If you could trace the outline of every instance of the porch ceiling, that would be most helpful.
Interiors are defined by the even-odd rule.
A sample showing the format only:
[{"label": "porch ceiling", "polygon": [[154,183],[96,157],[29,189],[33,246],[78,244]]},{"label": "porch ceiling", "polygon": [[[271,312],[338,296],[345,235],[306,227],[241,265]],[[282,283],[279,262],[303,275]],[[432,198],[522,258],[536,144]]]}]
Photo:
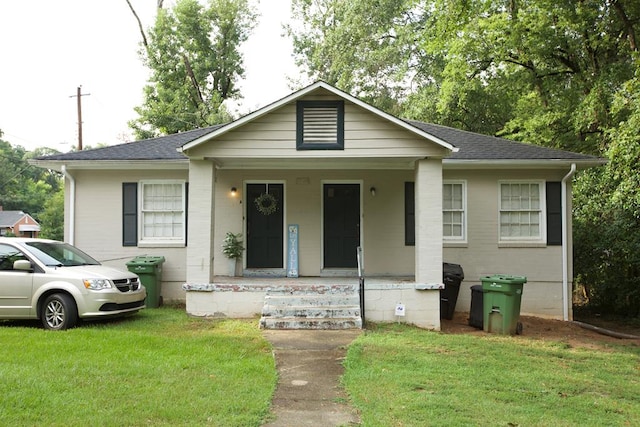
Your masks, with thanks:
[{"label": "porch ceiling", "polygon": [[375,158],[283,158],[219,158],[208,158],[214,162],[219,169],[386,169],[413,170],[415,166],[415,162],[422,157]]}]

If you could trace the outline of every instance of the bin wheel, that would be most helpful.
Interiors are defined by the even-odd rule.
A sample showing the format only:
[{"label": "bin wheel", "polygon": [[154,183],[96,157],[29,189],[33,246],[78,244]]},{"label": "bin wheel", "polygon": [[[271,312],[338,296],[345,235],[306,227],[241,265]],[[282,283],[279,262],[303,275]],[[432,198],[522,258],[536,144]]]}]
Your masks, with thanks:
[{"label": "bin wheel", "polygon": [[523,325],[521,322],[517,322],[516,329],[516,334],[518,335],[522,335]]}]

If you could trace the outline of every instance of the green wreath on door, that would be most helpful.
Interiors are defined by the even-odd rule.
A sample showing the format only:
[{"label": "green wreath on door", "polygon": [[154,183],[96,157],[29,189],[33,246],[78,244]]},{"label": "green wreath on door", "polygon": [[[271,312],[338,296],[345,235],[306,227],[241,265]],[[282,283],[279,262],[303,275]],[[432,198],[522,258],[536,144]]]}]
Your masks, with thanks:
[{"label": "green wreath on door", "polygon": [[268,193],[263,193],[255,199],[254,202],[258,212],[266,216],[270,215],[276,212],[278,207],[277,205],[278,203],[277,199],[272,195]]}]

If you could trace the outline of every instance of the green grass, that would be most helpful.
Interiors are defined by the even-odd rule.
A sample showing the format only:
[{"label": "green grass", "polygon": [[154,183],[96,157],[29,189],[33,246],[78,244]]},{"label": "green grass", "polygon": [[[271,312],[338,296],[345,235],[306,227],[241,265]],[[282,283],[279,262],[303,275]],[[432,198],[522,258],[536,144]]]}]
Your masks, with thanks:
[{"label": "green grass", "polygon": [[449,335],[421,330],[401,325],[380,325],[360,337],[350,346],[345,364],[344,384],[355,407],[361,411],[362,425],[367,426],[601,426],[640,425],[640,350],[637,346],[611,347],[599,350],[575,349],[561,343],[519,339],[506,336]]},{"label": "green grass", "polygon": [[60,332],[45,331],[32,324],[21,326],[10,322],[0,323],[0,425],[59,426],[111,426],[168,425],[259,426],[267,416],[277,377],[270,346],[262,337],[254,321],[214,321],[187,317],[182,308],[145,309],[133,317],[108,322],[86,323],[77,328]]}]

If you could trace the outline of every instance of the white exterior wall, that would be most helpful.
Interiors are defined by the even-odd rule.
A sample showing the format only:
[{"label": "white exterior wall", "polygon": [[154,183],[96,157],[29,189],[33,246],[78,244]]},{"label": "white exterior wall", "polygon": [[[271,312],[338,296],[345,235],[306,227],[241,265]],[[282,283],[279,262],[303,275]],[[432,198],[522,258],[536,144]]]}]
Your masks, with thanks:
[{"label": "white exterior wall", "polygon": [[[465,180],[467,187],[467,238],[465,243],[456,243],[444,241],[444,261],[459,264],[463,267],[465,278],[461,286],[459,297],[456,307],[456,311],[469,311],[471,299],[470,286],[481,284],[480,277],[496,274],[526,276],[528,280],[523,289],[521,313],[552,318],[562,319],[563,310],[562,285],[562,246],[548,246],[544,244],[510,243],[500,245],[498,223],[499,213],[499,181],[510,180],[518,181],[535,180],[559,182],[568,171],[520,170],[487,170],[465,171],[444,169],[444,180]],[[569,259],[569,281],[572,276],[572,258]]]},{"label": "white exterior wall", "polygon": [[[165,301],[176,300],[184,300],[184,292],[181,287],[186,278],[186,249],[182,247],[122,247],[122,183],[127,182],[137,182],[150,179],[170,179],[187,180],[188,174],[187,170],[168,170],[156,171],[134,170],[118,170],[116,174],[111,170],[71,170],[70,174],[76,178],[75,231],[74,245],[85,251],[103,264],[126,270],[126,263],[135,257],[141,255],[164,256],[162,294]],[[69,195],[71,190],[67,179],[65,185],[65,241],[70,241]]]},{"label": "white exterior wall", "polygon": [[[404,182],[413,180],[414,171],[308,170],[261,171],[257,170],[219,170],[217,180],[216,204],[218,208],[214,244],[214,275],[227,275],[227,259],[222,255],[221,246],[226,232],[241,232],[246,236],[246,225],[244,221],[244,185],[248,182],[279,182],[284,184],[285,194],[284,220],[286,224],[299,224],[299,275],[304,276],[320,276],[322,261],[322,188],[324,181],[339,182],[357,182],[361,184],[362,200],[361,242],[363,247],[366,274],[374,276],[414,276],[414,247],[404,245]],[[234,199],[230,194],[230,187],[236,187],[240,193]],[[376,196],[371,196],[370,187],[376,187]],[[286,263],[286,246],[284,260]]]},{"label": "white exterior wall", "polygon": [[197,160],[191,160],[189,174],[189,195],[188,242],[186,262],[187,268],[186,280],[191,283],[209,283],[213,277],[212,263],[216,255],[213,245],[214,239],[215,207],[216,209],[215,196],[217,189],[215,183],[216,171],[213,163],[209,161]]},{"label": "white exterior wall", "polygon": [[[542,180],[559,182],[568,171],[538,170],[480,170],[442,169],[442,158],[448,150],[345,100],[345,150],[296,150],[296,110],[294,102],[276,109],[210,141],[191,148],[187,154],[192,157],[190,170],[69,170],[77,181],[75,211],[75,244],[106,264],[126,269],[126,262],[138,255],[163,255],[166,259],[163,270],[163,295],[166,300],[184,298],[183,283],[206,283],[228,272],[227,261],[221,251],[222,241],[227,231],[246,234],[244,188],[247,182],[277,182],[285,185],[284,225],[299,224],[299,274],[303,276],[322,276],[322,182],[360,183],[361,187],[361,243],[364,249],[366,276],[414,276],[417,283],[436,283],[442,281],[442,261],[462,264],[465,274],[457,309],[468,312],[471,285],[479,284],[481,276],[499,273],[527,276],[521,312],[557,318],[562,317],[562,246],[498,244],[498,181],[503,180]],[[181,179],[190,182],[188,247],[122,247],[122,183],[146,179]],[[406,303],[408,316],[429,307],[419,321],[405,320],[435,329],[439,328],[439,317],[430,310],[437,306],[437,292],[396,289],[380,289],[367,296],[371,319],[386,320],[398,302]],[[453,244],[442,239],[442,179],[466,181],[467,199],[467,239]],[[404,184],[407,180],[416,182],[416,247],[404,244]],[[70,224],[69,183],[67,179],[65,206],[65,240],[69,240]],[[302,99],[334,100],[339,98],[328,92],[319,91]],[[238,194],[234,199],[229,192],[232,187],[237,187]],[[369,191],[373,186],[377,190],[374,197]],[[286,263],[286,245],[283,256]]]},{"label": "white exterior wall", "polygon": [[[417,290],[415,284],[411,280],[403,281],[375,278],[366,283],[365,304],[366,321],[389,323],[388,322],[410,323],[423,328],[436,330],[440,330],[439,292],[435,290]],[[190,286],[186,294],[187,311],[191,316],[206,317],[222,317],[253,318],[259,316],[264,304],[264,300],[270,286],[279,287],[278,282],[270,278],[268,283],[262,283],[258,280],[254,280],[253,284],[243,284],[236,279],[226,285],[223,278],[220,284],[200,285]],[[400,305],[404,308],[403,315],[397,315],[396,309]]]}]

